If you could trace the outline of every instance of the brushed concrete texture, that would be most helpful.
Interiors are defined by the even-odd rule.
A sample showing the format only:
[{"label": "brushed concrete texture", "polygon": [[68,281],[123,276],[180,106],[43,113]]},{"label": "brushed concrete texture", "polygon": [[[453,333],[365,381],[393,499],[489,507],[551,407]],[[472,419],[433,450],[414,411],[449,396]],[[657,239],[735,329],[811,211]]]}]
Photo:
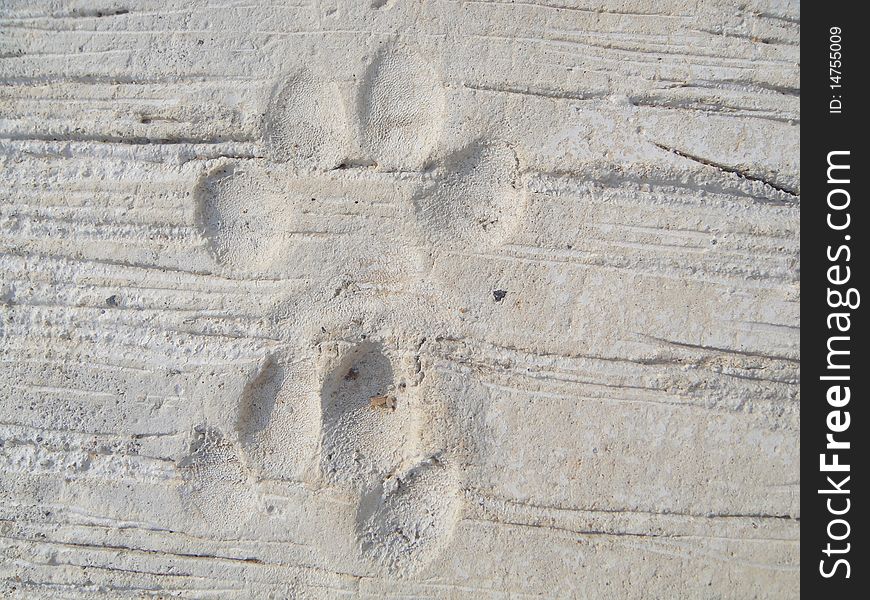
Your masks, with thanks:
[{"label": "brushed concrete texture", "polygon": [[797,2],[696,0],[269,0],[3,0],[0,15],[0,592],[2,598],[669,598],[795,598],[799,591],[799,6]]}]

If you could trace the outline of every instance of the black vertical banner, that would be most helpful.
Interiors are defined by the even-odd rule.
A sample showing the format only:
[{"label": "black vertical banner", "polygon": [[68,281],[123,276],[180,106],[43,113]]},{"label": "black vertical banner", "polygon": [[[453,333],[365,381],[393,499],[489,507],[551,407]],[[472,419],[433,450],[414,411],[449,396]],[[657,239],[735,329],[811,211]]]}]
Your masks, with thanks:
[{"label": "black vertical banner", "polygon": [[867,441],[869,434],[867,405],[870,367],[864,347],[868,342],[865,293],[867,236],[870,231],[870,213],[867,209],[866,181],[870,174],[866,161],[864,77],[868,77],[868,29],[858,13],[863,3],[819,2],[804,4],[801,17],[801,145],[801,238],[801,299],[802,392],[801,397],[801,588],[806,597],[867,598],[870,579],[867,546],[870,541],[866,526],[868,475],[866,467]]}]

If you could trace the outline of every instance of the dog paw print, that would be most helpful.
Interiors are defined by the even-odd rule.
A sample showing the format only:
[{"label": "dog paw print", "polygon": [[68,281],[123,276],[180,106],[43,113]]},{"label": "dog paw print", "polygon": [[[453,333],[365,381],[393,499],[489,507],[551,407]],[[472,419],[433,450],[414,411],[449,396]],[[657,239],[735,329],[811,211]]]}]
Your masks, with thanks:
[{"label": "dog paw print", "polygon": [[[518,154],[509,143],[486,140],[475,141],[440,159],[436,155],[445,119],[446,95],[435,71],[419,53],[394,43],[378,49],[350,93],[342,93],[342,82],[324,80],[303,66],[291,71],[273,90],[262,122],[267,161],[223,161],[203,175],[195,190],[198,227],[216,263],[232,273],[282,275],[292,268],[301,269],[306,256],[325,248],[336,248],[335,237],[347,232],[324,230],[324,222],[311,215],[312,207],[306,205],[350,164],[396,174],[396,187],[408,191],[398,195],[410,204],[413,228],[430,248],[474,248],[501,244],[517,229],[526,205],[526,194]],[[379,251],[366,241],[361,250],[375,258]],[[343,247],[354,246],[353,236],[345,236]]]},{"label": "dog paw print", "polygon": [[319,412],[316,405],[316,397],[305,383],[311,375],[306,365],[283,356],[269,356],[260,364],[244,389],[234,410],[229,429],[233,432],[245,464],[262,477],[278,480],[305,480],[312,469],[316,468],[314,460],[317,450],[317,434],[319,427]]},{"label": "dog paw print", "polygon": [[230,533],[258,526],[258,517],[268,513],[260,481],[300,481],[311,489],[328,488],[348,500],[346,540],[356,546],[360,557],[374,567],[400,576],[416,571],[437,559],[451,540],[460,515],[463,465],[468,463],[472,427],[479,409],[472,408],[481,391],[469,388],[469,377],[440,374],[424,351],[425,341],[401,342],[367,336],[354,342],[343,339],[321,342],[321,354],[315,365],[283,356],[269,356],[246,374],[246,383],[236,382],[242,371],[231,373],[232,384],[220,377],[212,384],[238,396],[206,409],[207,423],[193,430],[188,451],[179,463],[181,497],[201,526]]}]

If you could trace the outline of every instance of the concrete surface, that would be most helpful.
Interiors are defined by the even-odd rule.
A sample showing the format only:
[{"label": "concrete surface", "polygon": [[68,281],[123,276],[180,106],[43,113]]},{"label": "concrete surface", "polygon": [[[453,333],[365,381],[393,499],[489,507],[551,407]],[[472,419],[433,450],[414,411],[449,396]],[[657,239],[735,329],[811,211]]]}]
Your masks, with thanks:
[{"label": "concrete surface", "polygon": [[795,2],[701,0],[362,1],[358,0],[60,1],[4,0],[0,15],[0,595],[6,598],[795,598],[799,587],[799,5]]}]

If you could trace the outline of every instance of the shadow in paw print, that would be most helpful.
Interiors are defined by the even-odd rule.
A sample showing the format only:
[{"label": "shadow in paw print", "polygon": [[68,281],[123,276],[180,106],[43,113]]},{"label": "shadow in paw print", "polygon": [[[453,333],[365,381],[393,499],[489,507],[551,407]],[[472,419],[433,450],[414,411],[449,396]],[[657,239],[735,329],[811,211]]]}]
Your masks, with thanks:
[{"label": "shadow in paw print", "polygon": [[459,510],[459,483],[455,465],[458,452],[445,449],[445,445],[459,446],[453,425],[454,414],[444,394],[427,394],[421,384],[425,376],[420,367],[420,357],[415,352],[403,353],[386,343],[366,341],[358,344],[344,344],[326,366],[321,391],[322,400],[321,467],[326,481],[343,488],[357,500],[354,535],[362,555],[381,568],[399,574],[415,570],[435,559],[451,538]]},{"label": "shadow in paw print", "polygon": [[347,145],[347,128],[343,105],[334,84],[320,79],[306,69],[301,69],[289,76],[276,86],[269,101],[263,124],[263,132],[269,156],[274,160],[289,163],[302,170],[328,170],[340,164]]},{"label": "shadow in paw print", "polygon": [[246,522],[256,515],[257,500],[250,473],[241,460],[233,444],[224,438],[220,431],[214,428],[203,425],[194,430],[188,455],[178,463],[183,483],[180,492],[182,500],[194,517],[194,522],[209,531],[233,532],[242,531]]},{"label": "shadow in paw print", "polygon": [[246,387],[240,400],[236,428],[242,445],[246,446],[255,442],[269,426],[280,394],[285,380],[284,368],[278,364],[273,358],[269,357],[255,376]]},{"label": "shadow in paw print", "polygon": [[392,471],[400,464],[411,441],[410,436],[413,423],[413,406],[408,395],[403,393],[402,383],[396,381],[393,365],[384,352],[383,344],[365,342],[345,351],[324,381],[321,392],[322,404],[322,469],[328,480],[335,482],[348,482],[359,487]]},{"label": "shadow in paw print", "polygon": [[289,235],[289,214],[278,185],[269,174],[252,164],[225,164],[204,176],[195,189],[197,216],[201,232],[208,242],[210,250],[218,263],[233,270],[260,272],[271,272],[279,265],[291,239]]},{"label": "shadow in paw print", "polygon": [[518,159],[513,149],[505,144],[492,144],[479,142],[469,146],[449,157],[445,164],[442,175],[435,183],[422,189],[413,199],[417,223],[429,241],[438,245],[467,247],[492,246],[502,242],[516,229],[525,206],[525,195],[520,178]]},{"label": "shadow in paw print", "polygon": [[378,50],[368,68],[357,91],[357,119],[362,149],[365,156],[381,168],[388,170],[419,170],[437,143],[443,126],[445,99],[443,87],[433,68],[417,53],[394,43]]},{"label": "shadow in paw print", "polygon": [[357,534],[363,554],[393,572],[413,570],[435,559],[450,539],[459,511],[458,482],[450,467],[431,457],[400,473],[394,474],[368,490],[361,499],[356,518]]},{"label": "shadow in paw print", "polygon": [[317,433],[319,426],[319,416],[316,398],[305,387],[311,376],[310,371],[297,362],[292,362],[285,357],[270,356],[260,365],[259,369],[246,386],[239,400],[235,425],[241,453],[247,465],[259,475],[273,479],[286,480],[297,480],[304,479],[317,452]]}]

